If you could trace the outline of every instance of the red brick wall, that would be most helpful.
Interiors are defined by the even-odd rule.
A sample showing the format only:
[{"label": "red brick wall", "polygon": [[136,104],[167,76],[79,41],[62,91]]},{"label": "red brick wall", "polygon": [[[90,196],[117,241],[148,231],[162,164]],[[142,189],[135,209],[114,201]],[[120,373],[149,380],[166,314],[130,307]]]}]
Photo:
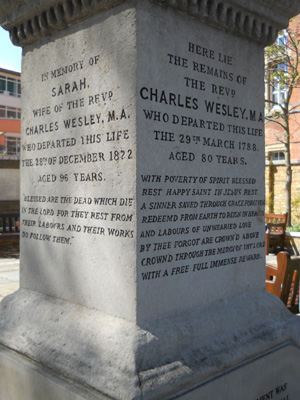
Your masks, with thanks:
[{"label": "red brick wall", "polygon": [[[296,113],[291,115],[289,120],[290,126],[291,155],[291,160],[300,160],[300,113]],[[280,144],[280,139],[282,139],[284,134],[283,130],[278,124],[269,122],[266,121],[265,130],[265,141],[266,145],[275,144]],[[289,27],[295,32],[299,32],[299,38],[300,36],[300,15],[299,15],[293,19]],[[291,100],[291,104],[299,103],[299,106],[296,110],[300,112],[300,88],[295,88]]]}]

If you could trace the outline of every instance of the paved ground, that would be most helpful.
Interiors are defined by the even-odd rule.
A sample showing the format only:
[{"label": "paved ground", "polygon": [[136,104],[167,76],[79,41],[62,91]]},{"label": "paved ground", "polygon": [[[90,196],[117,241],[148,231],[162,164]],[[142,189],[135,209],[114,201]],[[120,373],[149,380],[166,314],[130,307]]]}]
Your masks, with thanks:
[{"label": "paved ground", "polygon": [[266,256],[266,264],[271,265],[277,266],[277,256],[273,254],[270,254]]},{"label": "paved ground", "polygon": [[15,291],[19,288],[19,258],[11,257],[9,258],[0,258],[0,301],[7,295]]}]

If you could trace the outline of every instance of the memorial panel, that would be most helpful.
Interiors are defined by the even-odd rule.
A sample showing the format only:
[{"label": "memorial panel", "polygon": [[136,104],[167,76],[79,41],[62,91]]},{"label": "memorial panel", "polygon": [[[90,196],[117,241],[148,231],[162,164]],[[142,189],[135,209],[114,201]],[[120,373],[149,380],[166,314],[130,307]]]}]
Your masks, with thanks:
[{"label": "memorial panel", "polygon": [[[21,171],[22,175],[21,196],[22,227],[21,240],[22,257],[21,286],[33,290],[104,311],[109,314],[134,319],[135,286],[134,282],[135,270],[136,205],[135,198],[135,70],[135,33],[134,24],[128,24],[136,13],[130,9],[115,15],[104,13],[69,30],[67,35],[59,33],[41,47],[30,46],[25,50],[23,58],[23,98],[32,100],[23,102],[23,128]],[[112,26],[119,27],[115,32]],[[112,29],[111,35],[106,34]]]},{"label": "memorial panel", "polygon": [[152,10],[143,7],[138,33],[139,66],[137,102],[138,108],[138,126],[137,131],[138,165],[137,170],[138,250],[139,305],[141,318],[149,317],[208,303],[249,290],[264,288],[264,142],[263,129],[264,125],[263,98],[256,96],[263,85],[263,53],[258,43],[232,36],[197,21],[184,19],[180,14],[159,8],[150,24],[148,16],[156,7],[148,5]]},{"label": "memorial panel", "polygon": [[[137,74],[130,61],[135,55],[135,31],[123,22],[135,16],[132,10],[108,18],[89,20],[90,30],[72,28],[63,40],[59,35],[40,49],[28,48],[24,55],[23,72],[31,78],[24,82],[23,95],[34,100],[24,105],[22,157],[22,243],[24,254],[22,286],[102,310],[113,315],[134,319],[136,297],[141,299],[138,306],[140,318],[145,319],[211,302],[249,290],[263,287],[264,233],[263,229],[264,201],[263,158],[258,157],[263,148],[263,102],[255,97],[263,81],[263,59],[257,43],[235,37],[193,20],[189,27],[179,14],[148,4],[139,10]],[[118,28],[113,41],[105,33],[113,19]],[[78,291],[73,289],[83,277],[86,285]],[[136,275],[139,282],[137,293],[131,279]],[[155,14],[155,26],[147,19],[150,12]],[[244,61],[249,52],[252,56],[251,63]],[[47,258],[51,258],[51,270],[46,267]],[[138,105],[138,117],[135,116],[135,100]],[[215,286],[216,279],[223,284]],[[136,76],[138,84],[136,89],[134,82]]]}]

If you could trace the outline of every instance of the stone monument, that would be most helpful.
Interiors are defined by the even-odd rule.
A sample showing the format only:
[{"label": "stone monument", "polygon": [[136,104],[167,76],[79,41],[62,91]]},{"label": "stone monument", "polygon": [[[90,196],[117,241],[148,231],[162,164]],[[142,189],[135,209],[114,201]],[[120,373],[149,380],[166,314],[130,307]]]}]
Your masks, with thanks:
[{"label": "stone monument", "polygon": [[297,317],[290,314],[280,300],[265,292],[264,227],[264,46],[275,41],[278,31],[288,25],[289,18],[300,12],[299,2],[295,0],[223,0],[109,0],[1,0],[0,23],[10,34],[14,44],[23,47],[22,70],[21,243],[20,290],[2,301],[0,307],[0,399],[77,399],[131,399],[299,400],[300,325]]}]

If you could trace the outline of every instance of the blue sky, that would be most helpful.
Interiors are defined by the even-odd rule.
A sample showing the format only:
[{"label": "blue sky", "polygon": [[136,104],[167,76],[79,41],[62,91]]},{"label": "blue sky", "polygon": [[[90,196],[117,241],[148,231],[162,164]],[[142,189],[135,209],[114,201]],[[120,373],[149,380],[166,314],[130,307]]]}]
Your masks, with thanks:
[{"label": "blue sky", "polygon": [[21,54],[22,50],[21,47],[17,47],[12,44],[9,38],[9,33],[0,27],[0,67],[3,68],[21,72]]}]

